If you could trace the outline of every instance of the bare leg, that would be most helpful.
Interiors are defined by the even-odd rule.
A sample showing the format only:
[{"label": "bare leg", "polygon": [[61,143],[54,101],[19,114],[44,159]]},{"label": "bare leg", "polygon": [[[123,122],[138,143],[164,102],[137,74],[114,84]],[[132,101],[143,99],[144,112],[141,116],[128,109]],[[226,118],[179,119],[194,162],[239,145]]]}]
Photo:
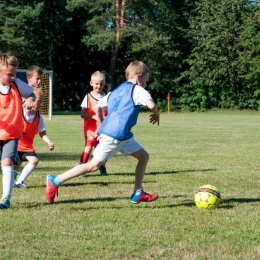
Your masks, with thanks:
[{"label": "bare leg", "polygon": [[19,170],[20,167],[22,163],[22,161],[21,161],[17,164],[19,165],[14,165],[14,170]]},{"label": "bare leg", "polygon": [[99,161],[94,158],[91,158],[93,159],[89,162],[85,164],[76,165],[76,166],[62,174],[61,177],[64,182],[70,179],[78,176],[82,174],[90,172],[94,172],[97,171],[102,164],[103,163]]},{"label": "bare leg", "polygon": [[142,188],[143,180],[146,169],[147,164],[149,160],[149,154],[143,149],[140,150],[132,154],[131,155],[139,160],[138,161],[135,171],[135,188]]},{"label": "bare leg", "polygon": [[1,166],[13,166],[13,162],[12,159],[8,158],[6,158],[1,161]]}]

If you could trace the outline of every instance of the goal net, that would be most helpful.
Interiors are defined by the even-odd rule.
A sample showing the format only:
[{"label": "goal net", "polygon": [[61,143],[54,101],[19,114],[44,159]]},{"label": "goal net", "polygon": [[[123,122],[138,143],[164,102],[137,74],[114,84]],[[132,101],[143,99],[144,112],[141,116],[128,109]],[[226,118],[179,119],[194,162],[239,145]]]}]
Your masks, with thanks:
[{"label": "goal net", "polygon": [[[52,117],[52,99],[53,79],[53,72],[48,70],[43,70],[43,73],[41,82],[40,87],[43,91],[44,95],[43,103],[40,109],[40,113],[43,115],[47,116],[51,121]],[[26,76],[26,69],[17,69],[16,77],[27,83],[28,83]]]}]

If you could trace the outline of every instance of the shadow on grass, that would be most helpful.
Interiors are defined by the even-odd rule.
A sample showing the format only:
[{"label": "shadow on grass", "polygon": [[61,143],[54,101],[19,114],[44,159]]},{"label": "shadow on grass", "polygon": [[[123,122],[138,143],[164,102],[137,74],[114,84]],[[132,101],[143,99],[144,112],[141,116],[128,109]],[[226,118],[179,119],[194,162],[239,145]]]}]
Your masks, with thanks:
[{"label": "shadow on grass", "polygon": [[161,175],[166,174],[171,174],[186,173],[201,172],[216,171],[216,169],[203,169],[197,170],[193,169],[195,170],[190,170],[174,171],[170,171],[154,172],[150,172],[146,174],[149,175],[156,175],[163,174]]},{"label": "shadow on grass", "polygon": [[[38,156],[40,160],[45,161],[71,161],[69,160],[75,161],[79,161],[80,155],[81,154],[72,154],[69,152],[49,152],[47,153],[37,153]],[[199,170],[193,169],[189,169],[191,170],[185,170],[177,171],[171,170],[173,171],[157,171],[146,173],[146,175],[156,175],[173,174],[184,173],[205,172],[215,171],[218,169],[197,169]],[[76,164],[78,163],[73,163],[72,162],[71,167],[57,166],[52,166],[50,167],[42,166],[42,168],[40,163],[37,167],[37,168],[47,173],[52,173],[54,169],[54,167],[56,172],[57,170],[61,173],[62,173],[78,165]],[[107,174],[116,176],[120,175],[127,176],[134,175],[134,167],[132,173],[119,173]],[[121,153],[114,156],[115,157],[122,157]],[[97,171],[98,174],[95,175],[99,175],[99,172]],[[135,167],[135,165],[132,166]],[[94,176],[93,173],[92,176]]]},{"label": "shadow on grass", "polygon": [[[73,160],[78,161],[80,160],[81,152],[77,154],[74,154],[70,152],[56,152],[52,151],[54,152],[48,152],[44,153],[40,152],[37,152],[37,156],[38,156],[40,160],[55,161],[71,161],[69,160],[75,161]],[[120,153],[113,156],[114,157],[122,157],[122,153],[121,155]]]},{"label": "shadow on grass", "polygon": [[[47,202],[41,202],[37,203],[27,204],[22,203],[23,208],[35,208],[45,206],[51,206],[67,204],[72,204],[71,206],[79,204],[81,204],[89,202],[93,203],[97,202],[96,206],[93,206],[89,205],[83,208],[86,209],[100,209],[98,208],[107,209],[120,209],[124,208],[135,207],[140,209],[143,208],[147,208],[148,204],[150,208],[174,208],[182,206],[186,206],[189,207],[194,206],[194,202],[191,200],[187,200],[180,203],[174,204],[158,205],[157,201],[164,199],[174,198],[172,199],[181,198],[187,198],[186,196],[180,195],[176,195],[171,197],[163,196],[159,196],[158,200],[150,203],[144,203],[132,204],[130,201],[130,195],[126,197],[119,197],[87,198],[73,199],[67,200],[57,201],[56,200],[54,204],[50,204]],[[121,205],[101,205],[97,203],[101,202],[105,202],[122,201],[120,200],[129,201],[125,203],[127,204]],[[77,208],[78,211],[82,208]]]},{"label": "shadow on grass", "polygon": [[81,183],[80,182],[74,183],[67,183],[62,185],[62,187],[72,187],[82,185],[92,185],[107,186],[115,184],[133,184],[133,181],[129,181],[117,182],[109,182],[101,181],[97,181],[95,182],[89,182],[85,183],[87,182]]},{"label": "shadow on grass", "polygon": [[[149,172],[145,173],[145,176],[154,175],[159,175],[172,174],[185,173],[202,172],[216,171],[216,169],[203,169],[201,170],[191,170],[173,171],[169,171],[153,172]],[[111,176],[133,176],[135,175],[134,171],[130,173],[129,172],[125,173],[118,173],[120,172],[114,173],[108,173],[108,176],[100,176],[99,171],[95,171],[97,172],[91,172],[88,176],[88,172],[87,174],[86,172],[87,176],[86,178],[92,177],[99,176],[103,178],[105,178]],[[46,168],[47,167],[43,168],[46,169]],[[64,168],[62,167],[61,167],[62,169]],[[68,170],[67,168],[66,170]],[[53,171],[53,168],[52,169]]]},{"label": "shadow on grass", "polygon": [[[193,200],[187,199],[181,202],[163,205],[159,205],[155,201],[150,203],[146,203],[132,204],[129,202],[131,204],[119,205],[103,205],[97,204],[97,206],[89,206],[83,208],[86,209],[97,209],[101,208],[106,209],[116,209],[129,208],[129,205],[138,209],[143,208],[147,208],[148,204],[151,208],[155,208],[159,209],[162,208],[166,208],[189,207],[195,207]],[[43,202],[30,204],[26,204],[22,203],[24,208],[34,208],[48,205],[49,206],[59,205],[66,204],[79,204],[89,202],[93,203],[96,202],[110,202],[123,200],[130,200],[130,197],[105,197],[101,198],[93,198],[75,199],[69,200],[57,201],[53,204],[48,204],[47,202]],[[233,205],[233,203],[251,203],[260,202],[260,199],[256,198],[230,198],[232,199],[222,200],[222,204],[220,205],[219,209],[229,209],[237,206]],[[172,197],[170,197],[174,199],[179,198],[188,198],[185,196],[177,195]],[[159,200],[165,199],[169,199],[169,197],[163,196],[159,196]],[[79,209],[81,208],[77,208],[77,210]],[[213,210],[210,211],[214,212]]]},{"label": "shadow on grass", "polygon": [[[86,182],[77,182],[71,183],[67,182],[61,185],[60,188],[65,187],[70,187],[94,185],[103,186],[107,186],[117,184],[133,184],[134,180],[130,181],[120,181],[116,182],[108,181],[104,181]],[[35,188],[46,188],[46,184],[43,185],[31,186],[28,187],[28,189]],[[143,181],[143,183],[154,183],[157,181]],[[100,177],[103,178],[105,177]]]},{"label": "shadow on grass", "polygon": [[[69,204],[73,203],[77,204],[89,202],[111,202],[115,201],[124,200],[129,201],[129,204],[123,205],[114,205],[100,206],[100,204],[97,205],[97,207],[91,206],[87,208],[89,209],[93,208],[94,209],[101,208],[106,208],[110,209],[119,208],[117,209],[125,208],[129,208],[129,206],[133,207],[142,208],[147,208],[148,204],[150,208],[158,208],[156,209],[165,208],[174,208],[183,206],[190,207],[194,207],[194,202],[190,201],[188,201],[177,204],[157,205],[156,201],[149,203],[144,203],[132,204],[130,201],[130,197],[125,197],[117,198],[108,197],[104,198],[94,198],[82,199],[78,199],[62,201],[55,202],[55,204]],[[158,199],[162,199],[161,197]]]},{"label": "shadow on grass", "polygon": [[260,203],[260,198],[232,198],[228,199],[222,199],[222,205],[221,203],[220,208],[231,208],[236,207],[235,203],[241,204],[246,203]]}]

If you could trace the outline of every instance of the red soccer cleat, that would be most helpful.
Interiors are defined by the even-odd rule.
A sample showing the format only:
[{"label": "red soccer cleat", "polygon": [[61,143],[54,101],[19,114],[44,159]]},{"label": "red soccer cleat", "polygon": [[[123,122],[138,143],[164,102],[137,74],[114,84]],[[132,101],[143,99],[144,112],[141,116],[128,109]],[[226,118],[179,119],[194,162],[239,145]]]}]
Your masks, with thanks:
[{"label": "red soccer cleat", "polygon": [[46,196],[48,203],[53,204],[54,202],[54,201],[56,194],[58,198],[58,186],[55,182],[54,179],[55,181],[56,176],[54,175],[48,175],[46,179],[46,186],[47,184],[46,191]]}]

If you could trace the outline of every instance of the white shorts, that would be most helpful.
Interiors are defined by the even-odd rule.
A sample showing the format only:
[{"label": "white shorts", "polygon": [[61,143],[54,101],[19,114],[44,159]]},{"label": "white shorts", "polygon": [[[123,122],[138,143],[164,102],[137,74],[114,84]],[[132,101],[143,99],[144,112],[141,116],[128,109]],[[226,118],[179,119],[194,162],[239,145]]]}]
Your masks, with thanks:
[{"label": "white shorts", "polygon": [[93,154],[93,157],[101,162],[105,162],[110,158],[119,152],[120,152],[125,156],[131,155],[132,154],[142,149],[141,145],[135,141],[134,137],[124,141],[120,141],[107,136],[102,134],[99,139],[99,143],[96,148]]}]

